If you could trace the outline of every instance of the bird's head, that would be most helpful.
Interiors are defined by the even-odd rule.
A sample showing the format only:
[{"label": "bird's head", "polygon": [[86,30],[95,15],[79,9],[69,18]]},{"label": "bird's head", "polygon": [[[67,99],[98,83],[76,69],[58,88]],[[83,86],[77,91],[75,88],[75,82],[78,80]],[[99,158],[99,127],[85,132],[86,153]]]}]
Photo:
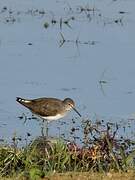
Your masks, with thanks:
[{"label": "bird's head", "polygon": [[81,118],[81,114],[77,111],[75,107],[75,103],[72,99],[68,98],[67,98],[63,100],[63,102],[66,107],[67,111],[70,111],[72,108]]}]

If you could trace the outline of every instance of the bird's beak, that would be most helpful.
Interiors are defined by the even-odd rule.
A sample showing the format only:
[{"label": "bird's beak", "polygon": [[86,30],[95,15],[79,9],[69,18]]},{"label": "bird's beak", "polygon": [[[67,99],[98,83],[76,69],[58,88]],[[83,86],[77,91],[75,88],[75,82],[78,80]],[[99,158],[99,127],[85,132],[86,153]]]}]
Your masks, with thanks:
[{"label": "bird's beak", "polygon": [[72,107],[75,112],[81,117],[81,114],[75,109],[77,108]]}]

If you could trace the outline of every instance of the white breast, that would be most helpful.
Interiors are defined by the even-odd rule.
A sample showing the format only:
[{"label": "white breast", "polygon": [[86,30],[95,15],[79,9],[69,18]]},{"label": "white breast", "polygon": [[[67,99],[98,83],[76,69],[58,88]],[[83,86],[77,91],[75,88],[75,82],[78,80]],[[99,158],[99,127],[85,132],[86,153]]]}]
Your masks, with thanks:
[{"label": "white breast", "polygon": [[44,117],[42,116],[43,119],[51,121],[60,119],[61,118],[65,116],[66,115],[57,114],[56,116],[52,116]]}]

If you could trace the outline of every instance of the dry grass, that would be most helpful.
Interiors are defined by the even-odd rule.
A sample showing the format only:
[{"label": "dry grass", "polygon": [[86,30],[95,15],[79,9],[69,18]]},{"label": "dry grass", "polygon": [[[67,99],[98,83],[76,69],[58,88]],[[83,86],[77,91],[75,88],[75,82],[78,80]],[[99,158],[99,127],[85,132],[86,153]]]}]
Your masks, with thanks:
[{"label": "dry grass", "polygon": [[134,180],[135,178],[135,171],[130,171],[126,173],[121,172],[123,173],[116,173],[112,172],[112,173],[110,172],[105,174],[99,173],[89,173],[91,172],[83,173],[74,173],[76,172],[72,173],[73,172],[69,173],[57,173],[51,176],[43,178],[45,179],[43,180],[72,180],[70,179],[75,180],[116,180],[114,179],[119,180]]},{"label": "dry grass", "polygon": [[[101,173],[97,173],[85,172],[87,173],[83,172],[76,172],[60,173],[54,173],[53,175],[45,177],[41,179],[37,178],[34,178],[34,180],[134,180],[135,178],[135,171],[128,171],[130,172],[115,173],[117,172]],[[26,180],[28,179],[20,176],[16,177],[10,178],[0,178],[0,180]]]}]

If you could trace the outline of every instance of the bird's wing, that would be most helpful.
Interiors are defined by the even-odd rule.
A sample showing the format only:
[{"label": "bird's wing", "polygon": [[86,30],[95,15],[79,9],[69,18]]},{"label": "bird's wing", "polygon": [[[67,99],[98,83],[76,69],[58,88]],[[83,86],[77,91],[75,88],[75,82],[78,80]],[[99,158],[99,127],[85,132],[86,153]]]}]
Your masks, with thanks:
[{"label": "bird's wing", "polygon": [[31,109],[34,113],[39,115],[47,117],[48,116],[54,116],[58,114],[59,110],[60,109],[62,108],[59,102],[53,103],[55,102],[49,101],[51,102],[36,101]]}]

